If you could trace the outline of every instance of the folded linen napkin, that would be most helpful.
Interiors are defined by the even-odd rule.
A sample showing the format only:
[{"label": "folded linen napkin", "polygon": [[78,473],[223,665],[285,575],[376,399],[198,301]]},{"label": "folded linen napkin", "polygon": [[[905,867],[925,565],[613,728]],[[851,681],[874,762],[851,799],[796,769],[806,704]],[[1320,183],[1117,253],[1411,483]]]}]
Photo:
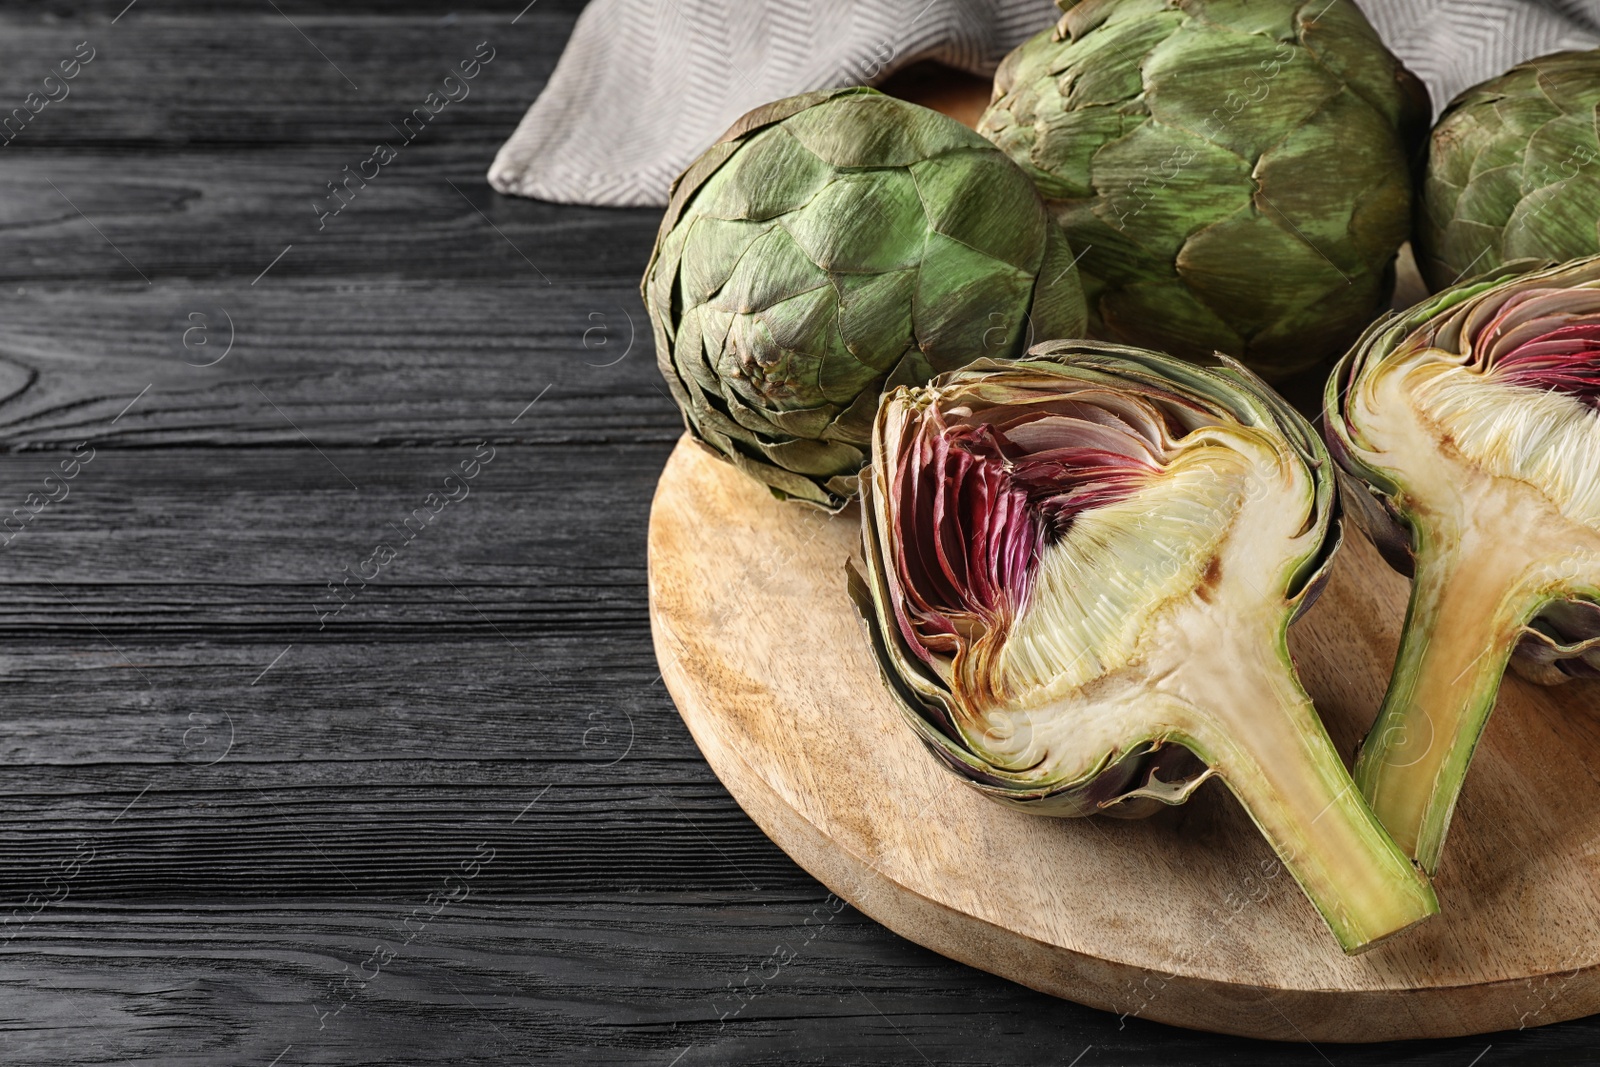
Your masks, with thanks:
[{"label": "folded linen napkin", "polygon": [[[556,70],[488,171],[489,182],[500,192],[559,202],[615,206],[666,205],[670,182],[739,116],[761,103],[817,88],[881,82],[899,67],[930,59],[988,76],[1007,52],[1060,16],[1052,0],[595,0],[581,14]],[[1527,58],[1555,51],[1600,47],[1600,0],[1357,0],[1390,48],[1428,84],[1437,110],[1462,90]]]}]

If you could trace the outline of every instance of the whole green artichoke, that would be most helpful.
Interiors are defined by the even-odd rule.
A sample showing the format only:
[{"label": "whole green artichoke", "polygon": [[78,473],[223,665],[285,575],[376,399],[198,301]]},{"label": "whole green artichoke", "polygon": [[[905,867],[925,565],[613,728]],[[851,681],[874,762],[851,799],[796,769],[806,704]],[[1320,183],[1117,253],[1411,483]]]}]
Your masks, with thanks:
[{"label": "whole green artichoke", "polygon": [[1198,360],[1219,351],[1235,356],[1267,378],[1279,379],[1341,353],[1391,296],[1394,254],[1410,232],[1412,183],[1408,143],[1419,143],[1430,111],[1425,88],[1385,48],[1358,8],[1344,0],[1056,0],[1066,12],[1056,27],[1031,38],[1006,58],[996,75],[995,98],[977,128],[1025,167],[1080,255],[1092,333]]},{"label": "whole green artichoke", "polygon": [[1599,253],[1600,142],[1596,132],[1596,109],[1600,102],[1600,51],[1558,53],[1531,60],[1458,96],[1442,115],[1432,134],[1418,228],[1419,265],[1434,291],[1487,272],[1515,259],[1568,260]]},{"label": "whole green artichoke", "polygon": [[662,371],[693,435],[780,494],[836,510],[854,491],[880,394],[887,386],[917,383],[979,357],[1014,357],[1037,339],[1080,336],[1084,327],[1083,295],[1067,240],[1051,221],[1029,179],[997,148],[951,118],[863,87],[805,94],[763,106],[747,114],[677,180],[643,284]]}]

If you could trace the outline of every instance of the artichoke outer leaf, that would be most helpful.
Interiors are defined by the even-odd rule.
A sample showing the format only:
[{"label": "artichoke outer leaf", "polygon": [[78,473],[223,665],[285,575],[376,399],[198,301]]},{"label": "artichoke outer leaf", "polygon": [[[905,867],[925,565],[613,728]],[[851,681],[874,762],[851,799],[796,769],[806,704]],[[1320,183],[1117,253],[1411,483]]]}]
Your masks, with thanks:
[{"label": "artichoke outer leaf", "polygon": [[1123,63],[1137,68],[1136,57],[1182,26],[1190,17],[1183,4],[1176,4],[1163,0],[1093,0],[1093,3],[1081,3],[1067,11],[1059,24],[1073,43],[1089,41],[1094,30],[1104,34],[1116,46],[1108,50]]},{"label": "artichoke outer leaf", "polygon": [[915,267],[928,224],[914,181],[905,169],[858,172],[845,172],[826,185],[808,206],[808,211],[784,218],[784,227],[819,270],[835,273],[878,273]]},{"label": "artichoke outer leaf", "polygon": [[1296,307],[1285,307],[1271,324],[1250,337],[1250,346],[1261,369],[1279,379],[1288,373],[1308,370],[1339,354],[1333,343],[1333,325],[1364,313],[1381,294],[1393,291],[1393,278],[1386,272],[1381,274],[1358,273],[1320,298]]},{"label": "artichoke outer leaf", "polygon": [[[1030,126],[1031,145],[1026,148],[1027,159],[1032,166],[1028,173],[1044,194],[1054,199],[1080,199],[1094,195],[1092,161],[1100,146],[1116,141],[1129,132],[1129,119],[1111,106],[1088,106],[1073,110],[1061,110],[1058,98],[1047,98],[1055,101],[1054,108],[1041,107],[1036,126]],[[997,144],[1015,157],[1020,153],[997,139]]]},{"label": "artichoke outer leaf", "polygon": [[1439,172],[1428,173],[1424,180],[1422,210],[1423,217],[1418,220],[1419,227],[1426,226],[1435,231],[1443,230],[1454,216],[1459,199],[1465,188],[1465,182],[1453,180],[1450,176]]},{"label": "artichoke outer leaf", "polygon": [[830,324],[833,334],[826,349],[826,354],[819,364],[815,388],[818,393],[831,402],[845,408],[853,406],[870,386],[882,380],[883,374],[879,368],[861,362],[837,335],[837,316]]},{"label": "artichoke outer leaf", "polygon": [[[1045,212],[1034,196],[1028,177],[1010,161],[988,151],[945,154],[907,167],[932,230],[1019,269],[1031,272],[1038,268],[1045,246]],[[968,195],[973,188],[984,188],[985,196]]]},{"label": "artichoke outer leaf", "polygon": [[1050,72],[1070,71],[1065,99],[1075,109],[1118,104],[1141,93],[1143,76],[1137,59],[1171,33],[1171,26],[1154,21],[1124,21],[1106,26],[1097,34],[1076,39],[1073,45],[1054,57],[1046,50]]},{"label": "artichoke outer leaf", "polygon": [[[1451,220],[1441,240],[1434,246],[1429,263],[1433,264],[1435,273],[1429,276],[1429,282],[1436,287],[1446,286],[1477,275],[1484,269],[1496,267],[1515,257],[1507,256],[1502,244],[1506,229],[1455,217]],[[1457,270],[1453,265],[1458,263],[1465,264]]]},{"label": "artichoke outer leaf", "polygon": [[1096,318],[1107,332],[1165,348],[1182,357],[1197,360],[1211,358],[1216,352],[1241,351],[1244,346],[1244,338],[1186,287],[1175,280],[1128,285],[1104,291],[1095,304]]},{"label": "artichoke outer leaf", "polygon": [[1262,4],[1249,0],[1189,0],[1183,6],[1192,19],[1227,29],[1237,34],[1258,36],[1274,43],[1292,41],[1296,38],[1295,6],[1291,4]]},{"label": "artichoke outer leaf", "polygon": [[1553,184],[1522,200],[1513,212],[1503,231],[1501,257],[1506,260],[1536,257],[1563,260],[1592,255],[1600,248],[1600,236],[1596,229],[1597,215],[1591,197],[1600,191],[1600,177],[1589,183],[1572,180]]},{"label": "artichoke outer leaf", "polygon": [[914,329],[918,345],[936,369],[950,369],[980,355],[1008,355],[1020,350],[1016,343],[1025,335],[1026,316],[1011,318],[993,313],[996,307],[1030,306],[1034,276],[1005,264],[980,251],[934,231],[928,235],[914,300]]},{"label": "artichoke outer leaf", "polygon": [[828,354],[848,351],[839,332],[839,304],[837,290],[825,281],[820,286],[773,302],[752,316],[753,320],[760,323],[771,343],[784,350],[822,353],[825,360]]},{"label": "artichoke outer leaf", "polygon": [[[1336,96],[1312,118],[1287,136],[1256,167],[1256,209],[1302,239],[1313,251],[1337,262],[1340,270],[1349,273],[1380,273],[1372,265],[1387,265],[1391,249],[1409,238],[1410,174],[1405,156],[1386,134],[1385,121],[1354,93],[1347,90]],[[1351,199],[1342,195],[1349,183],[1356,183],[1362,192]],[[1348,211],[1328,208],[1348,199]]]},{"label": "artichoke outer leaf", "polygon": [[[786,262],[782,261],[782,230],[768,222],[753,222],[725,219],[697,218],[685,229],[682,251],[678,254],[678,299],[688,308],[720,294],[752,246],[757,246],[780,261],[773,263],[780,277],[789,278],[790,294],[812,287],[797,279],[811,273],[812,284],[820,272],[800,254],[790,253]],[[718,305],[730,310],[750,310],[749,302],[730,293]]]},{"label": "artichoke outer leaf", "polygon": [[834,283],[839,292],[838,326],[845,346],[859,360],[891,360],[914,341],[912,311],[918,270],[912,268],[875,275],[842,275],[835,278]]},{"label": "artichoke outer leaf", "polygon": [[[856,397],[849,407],[838,413],[829,424],[818,436],[823,441],[839,441],[858,446],[865,446],[870,439],[872,417],[876,409],[876,399],[883,389],[881,377]],[[856,463],[857,468],[865,460],[864,450]],[[853,478],[856,472],[853,468],[846,475]]]},{"label": "artichoke outer leaf", "polygon": [[1593,52],[1560,52],[1532,62],[1530,68],[1539,93],[1555,107],[1568,114],[1593,115],[1595,103],[1594,62]]},{"label": "artichoke outer leaf", "polygon": [[1026,329],[1022,349],[1028,349],[1041,340],[1069,337],[1082,332],[1086,319],[1087,305],[1081,285],[1075,283],[1077,276],[1077,259],[1063,232],[1052,224],[1046,230],[1045,250],[1034,282],[1033,297],[1026,320]]},{"label": "artichoke outer leaf", "polygon": [[838,99],[837,106],[826,109],[810,108],[796,114],[786,127],[789,133],[820,160],[836,168],[904,168],[928,157],[968,147],[982,147],[982,143],[967,127],[927,109],[910,110],[901,102],[873,91]]},{"label": "artichoke outer leaf", "polygon": [[765,222],[805,206],[826,184],[833,171],[780,126],[766,128],[751,138],[744,150],[748,157],[743,165],[759,177],[755,180],[732,180],[731,173],[723,172],[709,179],[695,205],[703,217],[734,221]]},{"label": "artichoke outer leaf", "polygon": [[1174,283],[1179,279],[1172,259],[1152,259],[1148,251],[1138,243],[1127,221],[1128,212],[1137,209],[1137,200],[1131,206],[1113,207],[1108,199],[1096,198],[1084,200],[1059,200],[1051,203],[1051,213],[1078,253],[1084,291],[1092,306],[1095,301],[1090,295],[1121,287],[1153,283]]},{"label": "artichoke outer leaf", "polygon": [[1320,66],[1342,81],[1400,133],[1403,144],[1417,147],[1427,135],[1432,119],[1432,105],[1426,86],[1408,69],[1393,62],[1376,31],[1355,5],[1329,5],[1323,0],[1309,0],[1301,5],[1296,16],[1299,38]]},{"label": "artichoke outer leaf", "polygon": [[1187,130],[1247,161],[1257,160],[1289,132],[1299,129],[1342,92],[1342,83],[1311,63],[1305,52],[1264,37],[1209,27],[1172,35],[1153,50],[1144,65],[1146,97],[1154,121]]},{"label": "artichoke outer leaf", "polygon": [[1536,132],[1541,123],[1526,131],[1510,137],[1505,136],[1510,130],[1501,130],[1492,136],[1486,135],[1479,137],[1472,147],[1469,180],[1474,181],[1487,172],[1506,167],[1521,167],[1527,138]]},{"label": "artichoke outer leaf", "polygon": [[1453,203],[1451,218],[1501,230],[1507,225],[1523,196],[1522,183],[1522,168],[1515,164],[1509,164],[1483,172],[1460,192]]},{"label": "artichoke outer leaf", "polygon": [[[669,377],[682,379],[704,392],[716,393],[719,384],[716,366],[726,340],[727,330],[721,330],[722,340],[717,340],[705,331],[705,308],[700,308],[682,319],[675,343],[686,356],[668,367],[673,372]],[[671,348],[664,348],[663,352],[670,352]]]},{"label": "artichoke outer leaf", "polygon": [[830,405],[807,408],[770,412],[766,417],[776,434],[783,434],[810,440],[820,440],[840,413]]},{"label": "artichoke outer leaf", "polygon": [[755,450],[765,436],[771,433],[775,428],[763,414],[733,394],[717,395],[699,388],[697,382],[692,399],[692,416],[694,424],[701,429],[715,432],[730,439],[742,442]]},{"label": "artichoke outer leaf", "polygon": [[1521,156],[1525,193],[1531,193],[1537,189],[1569,179],[1581,173],[1586,166],[1600,162],[1600,142],[1597,142],[1595,104],[1591,103],[1587,114],[1562,115],[1540,125],[1528,135]]},{"label": "artichoke outer leaf", "polygon": [[852,470],[859,467],[863,457],[861,449],[842,442],[811,440],[798,438],[777,443],[762,443],[761,448],[767,459],[782,468],[800,474],[827,476],[843,470]]},{"label": "artichoke outer leaf", "polygon": [[[1249,208],[1253,189],[1250,161],[1180,129],[1148,121],[1123,137],[1102,147],[1093,158],[1094,183],[1101,196],[1095,210],[1104,220],[1136,242],[1145,255],[1168,261],[1179,253],[1188,237],[1203,226]],[[1152,161],[1171,161],[1164,169],[1152,168]]]},{"label": "artichoke outer leaf", "polygon": [[[1350,285],[1349,275],[1295,232],[1291,221],[1274,212],[1261,213],[1243,212],[1205,228],[1184,244],[1177,261],[1179,274],[1210,308],[1228,307],[1231,318],[1247,336],[1262,331],[1280,317],[1305,305],[1301,293],[1330,293]],[[1254,265],[1268,257],[1283,269],[1282,286],[1262,286]]]}]

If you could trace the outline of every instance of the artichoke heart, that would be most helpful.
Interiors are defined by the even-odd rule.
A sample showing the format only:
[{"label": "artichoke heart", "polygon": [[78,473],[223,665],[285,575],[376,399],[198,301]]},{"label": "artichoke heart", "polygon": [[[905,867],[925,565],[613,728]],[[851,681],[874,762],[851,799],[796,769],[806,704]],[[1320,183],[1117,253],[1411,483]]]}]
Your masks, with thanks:
[{"label": "artichoke heart", "polygon": [[1437,911],[1431,889],[1362,803],[1293,670],[1286,647],[1286,626],[1319,588],[1339,538],[1332,467],[1310,426],[1237,362],[1213,371],[1143,350],[1090,342],[1050,342],[1014,363],[983,359],[919,387],[899,387],[881,402],[862,488],[865,574],[851,583],[883,672],[911,726],[947,767],[996,800],[1039,814],[1140,816],[1184,800],[1209,777],[1219,777],[1235,793],[1348,952],[1360,951]]},{"label": "artichoke heart", "polygon": [[1086,314],[1073,253],[1025,174],[991,143],[945,115],[860,87],[810,93],[767,104],[744,116],[676,181],[641,290],[652,320],[660,369],[693,437],[780,495],[837,511],[854,492],[880,393],[888,386],[918,383],[980,355],[1014,358],[1037,338],[1081,335]]},{"label": "artichoke heart", "polygon": [[1600,256],[1528,273],[1527,261],[1507,265],[1375,324],[1335,371],[1326,391],[1327,424],[1334,455],[1347,473],[1363,524],[1392,564],[1414,577],[1409,610],[1390,686],[1357,762],[1355,778],[1398,843],[1430,871],[1436,870],[1458,794],[1508,663],[1533,682],[1600,676],[1600,355]]}]

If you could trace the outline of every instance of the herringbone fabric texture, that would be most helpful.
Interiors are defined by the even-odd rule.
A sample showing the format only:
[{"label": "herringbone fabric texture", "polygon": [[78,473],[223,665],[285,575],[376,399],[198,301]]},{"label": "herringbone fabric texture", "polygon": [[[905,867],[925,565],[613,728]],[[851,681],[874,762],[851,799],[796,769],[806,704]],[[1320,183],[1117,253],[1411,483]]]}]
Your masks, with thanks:
[{"label": "herringbone fabric texture", "polygon": [[[768,101],[816,89],[852,84],[875,84],[908,63],[930,59],[979,74],[991,74],[1003,56],[1032,34],[1053,24],[1059,13],[1051,0],[594,0],[580,17],[558,67],[488,172],[497,191],[559,202],[617,206],[665,205],[671,180],[743,113]],[[1437,110],[1462,90],[1531,57],[1558,50],[1600,47],[1600,0],[1356,0],[1388,44],[1429,86]]]}]

